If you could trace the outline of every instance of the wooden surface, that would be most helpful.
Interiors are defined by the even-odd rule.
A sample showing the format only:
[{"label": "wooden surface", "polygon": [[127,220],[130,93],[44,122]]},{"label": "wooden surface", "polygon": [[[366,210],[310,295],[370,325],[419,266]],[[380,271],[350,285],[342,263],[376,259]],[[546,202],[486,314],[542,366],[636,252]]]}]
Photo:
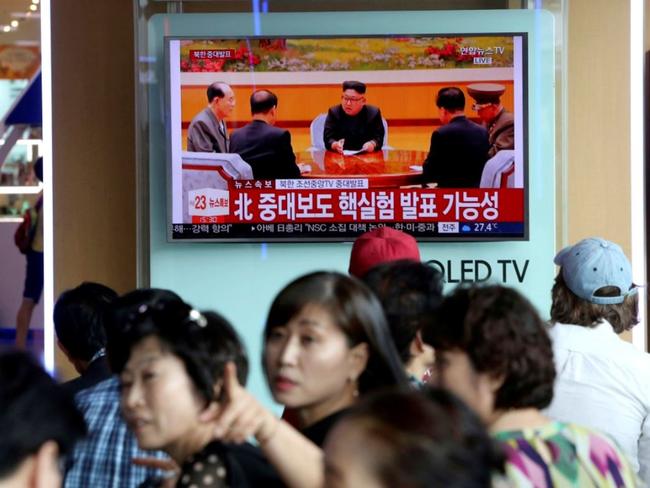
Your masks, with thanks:
[{"label": "wooden surface", "polygon": [[321,150],[299,152],[295,160],[299,164],[308,164],[312,169],[308,172],[302,174],[304,178],[367,178],[370,187],[395,187],[419,183],[422,172],[421,166],[427,155],[425,151],[419,151],[392,149],[394,150],[384,150],[347,156],[331,151]]}]

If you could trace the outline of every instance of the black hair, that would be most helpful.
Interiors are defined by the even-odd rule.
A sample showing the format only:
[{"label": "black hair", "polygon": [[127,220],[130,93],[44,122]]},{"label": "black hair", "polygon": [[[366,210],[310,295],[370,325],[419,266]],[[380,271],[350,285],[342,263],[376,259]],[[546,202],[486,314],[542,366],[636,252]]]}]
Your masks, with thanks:
[{"label": "black hair", "polygon": [[263,336],[267,341],[274,328],[284,326],[307,305],[316,305],[321,307],[331,315],[334,322],[346,336],[350,347],[363,343],[368,344],[369,356],[367,365],[359,379],[359,391],[363,393],[381,387],[407,384],[407,379],[393,342],[380,302],[360,280],[337,272],[320,271],[302,276],[290,283],[277,295],[272,304],[267,319]]},{"label": "black hair", "polygon": [[490,436],[478,416],[456,397],[445,390],[434,388],[426,388],[421,391],[387,391],[371,395],[361,400],[344,418],[342,422],[349,422],[362,431],[367,467],[383,486],[418,488],[434,487],[457,488],[487,488],[492,486],[492,473],[504,471],[504,457],[498,445]]},{"label": "black hair", "polygon": [[350,89],[362,95],[366,93],[367,86],[363,82],[351,80],[342,82],[342,90],[345,91]]},{"label": "black hair", "polygon": [[167,303],[184,303],[180,296],[170,290],[153,288],[141,288],[128,293],[116,299],[109,309],[104,321],[106,336],[106,346],[108,362],[113,374],[121,370],[127,361],[130,354],[130,349],[124,347],[124,331],[127,325],[127,318],[144,305]]},{"label": "black hair", "polygon": [[117,297],[117,293],[110,288],[99,283],[85,282],[77,287],[66,291],[61,294],[54,307],[53,318],[57,338],[72,358],[85,361],[89,361],[96,353],[106,346],[106,337],[104,325],[104,318],[109,306]]},{"label": "black hair", "polygon": [[227,84],[221,81],[216,81],[209,85],[207,89],[207,98],[209,103],[211,103],[215,97],[220,98],[225,98],[225,93],[222,87]]},{"label": "black hair", "polygon": [[395,345],[402,361],[406,364],[411,358],[410,347],[417,334],[425,324],[430,322],[442,299],[443,281],[442,274],[436,269],[424,263],[407,260],[402,260],[381,264],[370,269],[361,280],[376,294],[382,304]]},{"label": "black hair", "polygon": [[[432,324],[423,330],[423,340],[433,346],[437,351],[456,350],[467,354],[475,371],[504,379],[495,396],[495,409],[546,408],[552,400],[555,371],[551,343],[543,321],[531,303],[518,292],[513,289],[498,285],[459,287],[444,299]],[[444,368],[444,364],[437,362],[439,368]]]},{"label": "black hair", "polygon": [[177,300],[149,301],[136,307],[131,306],[121,307],[121,302],[130,298],[127,294],[116,302],[116,314],[120,315],[124,326],[122,336],[123,350],[129,354],[122,354],[120,362],[116,366],[118,374],[122,372],[134,347],[144,339],[153,336],[159,340],[163,349],[178,357],[183,362],[190,379],[207,403],[215,399],[214,387],[223,376],[225,364],[230,361],[236,365],[239,383],[245,385],[248,373],[248,360],[243,346],[233,326],[222,316],[214,312],[199,312],[186,303]]},{"label": "black hair", "polygon": [[34,174],[35,174],[39,181],[43,182],[43,157],[39,157],[34,163],[33,168]]},{"label": "black hair", "polygon": [[439,90],[436,100],[436,104],[438,108],[443,108],[450,111],[462,111],[465,107],[465,97],[462,91],[457,87],[446,87]]},{"label": "black hair", "polygon": [[276,95],[272,92],[268,90],[257,90],[251,95],[250,100],[251,112],[253,115],[261,113],[265,113],[269,112],[272,108],[278,106],[278,100]]},{"label": "black hair", "polygon": [[82,414],[77,410],[72,396],[54,381],[27,353],[15,351],[0,354],[0,480],[10,476],[25,458],[36,453],[45,442],[54,441],[58,446],[60,457],[70,452],[75,442],[86,434],[86,425]]}]

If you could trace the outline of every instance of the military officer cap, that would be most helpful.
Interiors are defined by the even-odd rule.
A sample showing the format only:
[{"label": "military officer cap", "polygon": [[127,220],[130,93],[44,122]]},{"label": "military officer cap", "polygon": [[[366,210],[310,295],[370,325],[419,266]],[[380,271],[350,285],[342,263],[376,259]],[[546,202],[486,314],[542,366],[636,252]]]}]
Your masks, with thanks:
[{"label": "military officer cap", "polygon": [[505,87],[502,85],[494,83],[475,83],[467,86],[467,89],[470,96],[475,99],[477,104],[500,103],[500,98],[505,91]]}]

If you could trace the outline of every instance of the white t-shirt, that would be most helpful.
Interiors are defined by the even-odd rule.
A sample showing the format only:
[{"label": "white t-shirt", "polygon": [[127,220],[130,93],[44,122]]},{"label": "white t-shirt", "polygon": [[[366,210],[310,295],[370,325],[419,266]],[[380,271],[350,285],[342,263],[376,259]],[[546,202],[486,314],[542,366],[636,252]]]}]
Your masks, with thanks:
[{"label": "white t-shirt", "polygon": [[639,350],[629,343],[619,338],[609,323],[604,320],[594,328],[557,323],[550,327],[549,332],[553,345],[557,373],[553,401],[545,413],[552,419],[579,424],[599,430],[611,436],[624,451],[646,485],[650,487],[650,355]]}]

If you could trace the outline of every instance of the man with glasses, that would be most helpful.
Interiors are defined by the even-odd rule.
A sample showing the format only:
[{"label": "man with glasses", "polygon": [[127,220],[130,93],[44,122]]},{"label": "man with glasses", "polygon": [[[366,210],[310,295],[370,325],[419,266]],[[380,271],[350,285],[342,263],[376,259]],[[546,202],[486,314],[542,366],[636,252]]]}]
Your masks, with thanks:
[{"label": "man with glasses", "polygon": [[514,115],[503,107],[499,99],[505,91],[505,86],[493,83],[476,83],[467,86],[469,95],[477,101],[472,107],[484,124],[488,131],[490,148],[488,154],[489,158],[493,157],[498,151],[505,149],[514,149]]},{"label": "man with glasses", "polygon": [[378,107],[366,104],[366,85],[358,81],[344,81],[342,85],[343,93],[341,99],[341,104],[330,108],[327,115],[324,128],[324,141],[326,149],[341,153],[346,150],[370,152],[381,149],[385,133],[381,113]]},{"label": "man with glasses", "polygon": [[206,152],[229,153],[229,139],[224,119],[232,115],[236,104],[234,92],[228,84],[219,81],[211,84],[207,89],[208,106],[196,115],[190,124],[187,135],[187,151],[196,152]]}]

